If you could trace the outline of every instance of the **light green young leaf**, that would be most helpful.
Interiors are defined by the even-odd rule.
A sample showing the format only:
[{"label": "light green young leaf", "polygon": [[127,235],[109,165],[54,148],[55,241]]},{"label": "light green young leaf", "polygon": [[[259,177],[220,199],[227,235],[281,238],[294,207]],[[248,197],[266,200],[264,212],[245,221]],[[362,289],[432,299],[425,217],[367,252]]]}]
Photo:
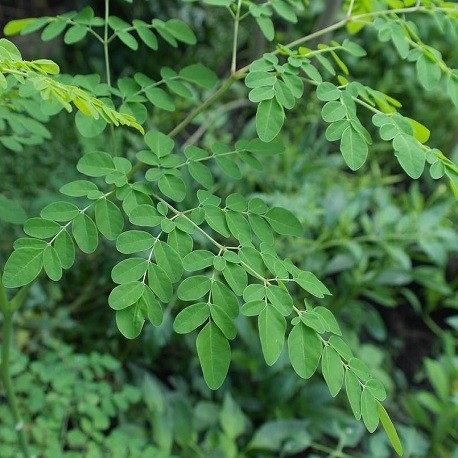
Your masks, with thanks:
[{"label": "light green young leaf", "polygon": [[344,370],[340,356],[337,353],[331,346],[327,345],[324,349],[322,356],[322,370],[323,376],[329,389],[331,395],[334,397],[338,394],[342,386],[344,379]]},{"label": "light green young leaf", "polygon": [[378,403],[373,396],[369,390],[363,389],[361,396],[361,407],[362,419],[367,429],[371,434],[375,431],[379,423],[379,415],[377,405]]},{"label": "light green young leaf", "polygon": [[280,207],[274,207],[269,210],[264,216],[264,217],[276,233],[283,235],[301,236],[303,233],[303,229],[302,225],[295,215],[288,210],[284,208]]},{"label": "light green young leaf", "polygon": [[388,414],[383,406],[380,402],[377,402],[377,409],[380,420],[385,431],[389,439],[391,444],[398,455],[401,456],[403,455],[403,447],[396,430]]},{"label": "light green young leaf", "polygon": [[62,276],[62,265],[58,254],[54,247],[47,245],[43,252],[43,266],[46,273],[49,278],[54,281],[59,281]]},{"label": "light green young leaf", "polygon": [[28,248],[24,247],[16,250],[9,257],[5,265],[3,276],[3,283],[6,288],[17,288],[29,284],[40,274],[43,264],[43,255],[44,247],[38,248]]},{"label": "light green young leaf", "polygon": [[288,352],[292,367],[299,376],[305,379],[310,378],[315,372],[318,366],[322,352],[322,344],[320,339],[316,332],[306,326],[301,321],[292,328],[288,338]]},{"label": "light green young leaf", "polygon": [[204,207],[205,215],[205,219],[211,228],[220,234],[224,237],[229,237],[230,233],[226,221],[225,212],[218,207],[212,205],[208,205]]},{"label": "light green young leaf", "polygon": [[95,251],[97,247],[98,243],[98,235],[97,228],[94,222],[90,217],[85,214],[80,213],[73,221],[72,224],[72,233],[76,243],[81,250],[85,253],[91,253]]},{"label": "light green young leaf", "polygon": [[283,125],[285,118],[284,110],[283,108],[276,99],[263,100],[258,106],[256,114],[256,130],[260,139],[265,142],[270,142],[278,135]]},{"label": "light green young leaf", "polygon": [[180,312],[176,317],[174,321],[173,327],[176,333],[183,334],[189,333],[196,329],[206,321],[210,315],[210,309],[208,303],[197,303],[187,307]]},{"label": "light green young leaf", "polygon": [[217,326],[213,322],[209,322],[200,332],[196,340],[197,352],[205,380],[210,389],[216,390],[221,386],[225,379],[229,368],[231,357],[231,351],[229,343]]},{"label": "light green young leaf", "polygon": [[276,362],[283,348],[286,328],[286,321],[283,315],[273,306],[267,306],[260,312],[258,319],[258,328],[261,345],[265,361],[270,366]]}]

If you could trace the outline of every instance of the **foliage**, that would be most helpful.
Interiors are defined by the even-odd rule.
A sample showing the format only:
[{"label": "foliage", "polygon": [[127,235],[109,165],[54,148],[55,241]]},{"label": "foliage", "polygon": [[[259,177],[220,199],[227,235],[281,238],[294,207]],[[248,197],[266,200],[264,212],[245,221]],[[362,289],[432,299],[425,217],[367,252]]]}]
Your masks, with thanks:
[{"label": "foliage", "polygon": [[[310,49],[302,46],[315,37],[346,27],[350,35],[371,27],[382,44],[391,41],[401,59],[414,63],[421,87],[433,91],[442,81],[452,102],[457,106],[458,74],[443,59],[439,51],[423,42],[415,24],[406,18],[411,14],[433,14],[443,25],[452,27],[458,11],[448,2],[373,2],[348,1],[344,20],[280,46],[238,68],[238,29],[244,20],[256,23],[267,41],[274,41],[279,20],[295,23],[304,10],[302,2],[275,0],[262,6],[253,2],[205,0],[206,5],[224,7],[234,20],[234,35],[229,77],[220,81],[214,70],[197,62],[176,70],[162,66],[158,82],[140,72],[112,81],[109,46],[117,40],[135,52],[141,43],[153,51],[160,46],[196,45],[196,36],[186,23],[178,19],[127,22],[111,14],[107,0],[104,17],[97,17],[91,7],[55,17],[21,19],[7,24],[5,34],[28,34],[40,30],[43,41],[63,34],[65,43],[72,46],[91,36],[101,44],[105,57],[106,83],[98,75],[58,76],[59,66],[48,60],[25,61],[10,40],[0,40],[1,85],[6,109],[22,113],[7,120],[2,128],[11,131],[3,145],[13,150],[50,138],[42,124],[64,107],[70,112],[72,102],[78,109],[74,124],[85,139],[100,138],[107,124],[132,126],[142,133],[145,126],[144,144],[131,133],[110,133],[112,144],[88,151],[77,162],[78,178],[60,187],[63,198],[50,203],[23,225],[26,236],[16,240],[2,278],[6,288],[26,288],[43,272],[53,281],[61,281],[64,271],[73,267],[78,250],[89,255],[98,249],[101,239],[120,254],[110,274],[115,285],[108,297],[120,333],[128,339],[138,338],[147,319],[158,328],[164,321],[164,304],[179,303],[181,310],[172,320],[175,333],[193,335],[205,382],[212,390],[223,386],[244,325],[257,333],[264,362],[274,368],[288,360],[299,378],[308,379],[320,368],[331,397],[345,392],[352,413],[372,434],[381,422],[395,451],[402,455],[402,445],[382,403],[387,395],[380,376],[360,355],[362,347],[349,341],[331,311],[339,308],[343,297],[352,299],[346,312],[352,320],[363,303],[355,299],[361,294],[382,305],[391,305],[391,286],[400,287],[400,294],[418,309],[418,299],[401,287],[413,281],[427,283],[428,270],[413,265],[403,246],[390,243],[404,231],[412,236],[399,239],[414,245],[441,267],[456,241],[456,233],[446,229],[429,234],[430,214],[436,212],[446,219],[447,205],[403,217],[383,189],[363,185],[337,224],[327,215],[307,221],[307,232],[320,238],[310,246],[310,252],[336,247],[333,259],[304,261],[304,215],[294,203],[277,202],[274,194],[247,195],[231,183],[257,173],[266,178],[270,166],[288,154],[281,134],[288,113],[301,103],[305,89],[315,88],[323,121],[329,124],[323,137],[338,144],[344,161],[353,172],[372,162],[373,125],[410,178],[419,179],[428,163],[432,179],[447,178],[453,192],[458,193],[458,168],[446,153],[427,145],[429,129],[402,113],[400,101],[355,79],[350,70],[367,55],[364,47],[352,36]],[[247,93],[257,115],[241,134],[213,138],[210,132],[199,144],[200,135],[186,140],[179,135],[231,90],[231,97]],[[289,438],[290,420],[277,419],[255,434],[268,436],[271,429],[285,432],[269,450],[278,451]],[[342,277],[346,287],[329,282],[343,295],[330,298],[331,290],[322,279],[353,266],[355,279]],[[222,428],[232,442],[245,430],[234,432],[220,416]],[[295,453],[311,445],[304,433],[300,445],[291,446]],[[221,407],[242,414],[228,396]],[[14,224],[23,221],[10,210],[3,218]],[[183,120],[175,123],[175,111],[191,110]],[[37,121],[25,129],[24,110]],[[9,199],[0,200],[5,209],[16,208]],[[384,332],[365,325],[376,338]],[[372,219],[366,215],[374,205],[378,210]],[[329,188],[330,198],[343,189]],[[168,118],[159,117],[162,111],[174,113]],[[373,116],[368,124],[362,108]],[[372,311],[373,323],[379,324],[378,314]],[[310,206],[324,197],[318,194]],[[315,180],[324,179],[316,171]]]}]

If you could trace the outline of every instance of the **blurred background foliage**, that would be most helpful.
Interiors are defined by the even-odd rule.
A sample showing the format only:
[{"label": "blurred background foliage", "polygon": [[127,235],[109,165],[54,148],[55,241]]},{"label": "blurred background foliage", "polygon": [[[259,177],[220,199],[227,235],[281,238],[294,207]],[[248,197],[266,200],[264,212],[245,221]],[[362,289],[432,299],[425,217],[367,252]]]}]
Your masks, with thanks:
[{"label": "blurred background foliage", "polygon": [[[354,420],[343,398],[331,398],[322,379],[298,380],[284,357],[269,369],[264,363],[253,323],[241,315],[229,378],[218,392],[210,392],[202,379],[192,337],[175,336],[171,319],[181,307],[177,299],[168,304],[164,322],[158,329],[147,325],[138,340],[126,341],[118,332],[106,301],[111,288],[110,270],[116,260],[108,242],[92,255],[80,255],[76,265],[60,283],[35,282],[22,313],[16,317],[17,335],[13,370],[21,407],[37,456],[99,457],[271,457],[286,456],[387,458],[391,453],[383,433],[365,434],[363,426]],[[406,457],[458,457],[458,360],[456,353],[458,322],[458,241],[456,201],[445,182],[431,180],[426,172],[416,183],[404,175],[386,142],[375,142],[368,163],[358,173],[349,173],[335,144],[325,141],[319,103],[310,89],[290,116],[282,133],[287,151],[268,160],[262,172],[242,168],[243,179],[234,183],[215,169],[215,189],[222,197],[234,191],[291,209],[303,222],[306,236],[299,242],[278,241],[282,254],[293,259],[302,268],[313,271],[334,293],[322,303],[335,313],[356,356],[364,360],[387,387],[390,402],[387,406],[399,426]],[[75,164],[83,152],[108,142],[106,134],[90,140],[79,137],[71,115],[62,114],[38,119],[45,127],[30,144],[0,146],[0,197],[17,200],[31,217],[56,197],[60,186],[76,177]],[[142,1],[113,2],[113,13],[127,20],[180,17],[192,27],[198,38],[198,46],[161,47],[154,55],[144,46],[136,54],[123,47],[111,48],[113,72],[118,78],[140,71],[154,78],[163,64],[176,69],[200,61],[222,75],[230,68],[228,15],[223,10],[175,0]],[[431,128],[430,146],[439,148],[458,163],[458,137],[457,112],[440,89],[428,93],[420,89],[412,64],[399,60],[393,47],[378,42],[369,27],[356,37],[369,53],[350,68],[362,83],[398,98],[409,116]],[[179,143],[200,141],[204,146],[255,134],[253,106],[249,104],[243,83],[235,86],[239,104],[223,98],[210,117],[203,113],[178,138]],[[60,38],[43,44],[35,35],[16,40],[26,58],[50,57],[70,74],[104,73],[102,49],[91,38],[67,48]],[[1,1],[0,21],[29,16],[53,15],[88,5],[85,1]],[[451,68],[458,66],[456,35],[442,33],[434,18],[424,15],[415,18],[424,42],[440,50]],[[327,20],[329,2],[311,2],[297,25],[278,25],[277,39],[300,36]],[[269,49],[261,34],[247,23],[241,29],[241,64],[247,63]],[[5,401],[0,399],[0,457],[18,456]],[[0,221],[0,260],[2,265],[12,249],[12,241],[22,234],[20,226]],[[176,114],[157,110],[148,113],[147,124],[173,127],[186,106],[179,106]],[[128,155],[136,151],[139,140],[130,132],[118,131],[118,140]],[[0,114],[0,135],[8,137],[10,128]],[[90,3],[102,15],[102,0]],[[346,35],[343,30],[330,38],[340,41]]]}]

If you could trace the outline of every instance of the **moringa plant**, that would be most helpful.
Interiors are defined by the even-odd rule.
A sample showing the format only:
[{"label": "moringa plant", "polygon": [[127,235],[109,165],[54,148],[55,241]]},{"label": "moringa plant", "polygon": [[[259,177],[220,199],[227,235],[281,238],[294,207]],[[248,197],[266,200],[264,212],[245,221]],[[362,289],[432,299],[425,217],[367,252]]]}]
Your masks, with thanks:
[{"label": "moringa plant", "polygon": [[[110,13],[110,0],[105,0],[104,17],[97,17],[91,7],[52,17],[18,19],[6,24],[4,35],[40,33],[45,42],[61,35],[68,46],[90,39],[99,42],[104,54],[105,75],[60,75],[58,65],[48,59],[25,61],[13,42],[0,38],[0,81],[3,135],[0,140],[5,147],[17,152],[24,145],[50,141],[44,122],[60,111],[77,109],[74,121],[82,137],[98,137],[111,125],[106,150],[86,152],[75,165],[82,178],[61,186],[62,200],[53,202],[23,224],[26,237],[17,239],[2,276],[4,288],[21,288],[11,301],[3,290],[0,303],[4,318],[2,373],[24,456],[29,454],[8,371],[12,318],[32,282],[44,271],[48,278],[58,282],[75,261],[76,251],[93,254],[103,238],[119,252],[119,261],[112,269],[113,288],[108,299],[120,333],[130,340],[140,335],[146,319],[156,327],[162,323],[164,304],[179,300],[183,306],[172,326],[179,335],[197,331],[196,348],[205,381],[211,389],[219,389],[227,376],[231,359],[231,343],[237,336],[236,318],[241,314],[256,320],[264,361],[273,366],[286,346],[291,365],[300,378],[309,378],[320,368],[332,397],[344,390],[355,418],[363,421],[368,431],[374,433],[380,421],[397,453],[402,455],[402,445],[382,403],[386,397],[385,387],[351,351],[332,312],[318,301],[332,292],[313,274],[281,256],[276,239],[287,237],[290,244],[304,235],[301,222],[286,207],[270,207],[261,199],[236,192],[222,197],[215,175],[222,172],[231,180],[242,180],[247,166],[259,171],[270,156],[284,153],[281,131],[288,114],[304,96],[304,87],[313,88],[322,105],[321,117],[328,125],[324,135],[329,142],[339,142],[342,155],[350,170],[360,170],[371,153],[372,136],[364,119],[370,119],[384,141],[390,142],[400,166],[409,177],[418,179],[427,167],[433,179],[447,179],[453,192],[458,195],[458,167],[442,151],[428,146],[429,129],[405,114],[398,100],[357,80],[357,62],[368,57],[358,33],[370,28],[379,41],[394,47],[400,59],[413,63],[420,85],[427,91],[440,85],[458,107],[458,71],[449,67],[439,51],[425,44],[414,20],[420,15],[433,15],[444,31],[456,27],[457,4],[440,0],[347,0],[334,23],[304,35],[279,43],[276,27],[285,22],[298,23],[309,2],[297,0],[202,0],[202,8],[211,15],[211,6],[225,9],[233,34],[229,71],[219,79],[214,69],[197,62],[181,68],[157,65],[157,79],[138,72],[116,79],[110,65],[111,48],[123,45],[133,51],[146,46],[152,56],[159,47],[196,46],[197,37],[188,25],[179,19],[128,22]],[[210,116],[220,100],[242,99],[247,95],[255,113],[255,136],[203,145],[198,134],[185,142],[179,137],[202,114]],[[239,64],[239,36],[244,25],[258,28],[272,49],[248,63]],[[127,138],[137,138],[128,149],[112,127],[121,125],[133,128]],[[320,38],[338,30],[347,30],[347,39],[319,43]],[[152,123],[149,113],[174,112],[174,116]],[[10,212],[12,203],[2,198],[0,205]],[[174,126],[170,121],[178,113],[182,117]]]}]

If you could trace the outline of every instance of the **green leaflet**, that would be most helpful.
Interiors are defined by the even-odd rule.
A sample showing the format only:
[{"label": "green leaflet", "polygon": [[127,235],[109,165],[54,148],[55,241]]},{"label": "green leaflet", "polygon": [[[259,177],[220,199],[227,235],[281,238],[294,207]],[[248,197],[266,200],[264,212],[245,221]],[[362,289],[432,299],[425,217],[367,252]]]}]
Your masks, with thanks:
[{"label": "green leaflet", "polygon": [[110,154],[103,152],[93,152],[87,153],[78,161],[77,170],[86,175],[92,177],[102,177],[107,175],[115,171],[116,169],[112,156]]},{"label": "green leaflet", "polygon": [[235,319],[239,314],[239,303],[237,298],[233,291],[220,281],[214,280],[211,286],[212,299],[214,303],[222,308],[227,314],[231,319]]},{"label": "green leaflet", "polygon": [[269,210],[264,216],[264,217],[270,225],[274,231],[282,235],[302,236],[303,230],[302,225],[296,217],[289,211],[283,208],[279,207],[274,207]]},{"label": "green leaflet", "polygon": [[218,327],[222,332],[227,339],[231,340],[235,338],[237,334],[237,329],[233,320],[228,314],[224,307],[217,304],[210,304],[210,309],[211,317],[213,321]]},{"label": "green leaflet", "polygon": [[75,240],[79,248],[85,253],[91,253],[95,251],[97,247],[98,243],[98,235],[96,226],[94,222],[90,217],[83,213],[81,213],[72,221],[72,233]]},{"label": "green leaflet", "polygon": [[255,17],[255,19],[263,34],[268,41],[272,41],[274,39],[275,35],[275,31],[274,26],[272,20],[267,17],[263,16],[257,16],[259,17]]},{"label": "green leaflet", "polygon": [[95,208],[95,218],[97,226],[102,235],[103,235],[109,240],[114,240],[121,234],[124,224],[124,220],[120,209],[112,202],[107,199],[101,199],[97,201]]},{"label": "green leaflet", "polygon": [[179,286],[177,292],[178,297],[182,300],[187,301],[192,301],[200,298],[210,291],[211,286],[211,282],[210,278],[202,275],[186,278]]},{"label": "green leaflet", "polygon": [[339,355],[331,346],[327,345],[323,350],[321,364],[322,362],[322,370],[323,376],[328,386],[330,393],[334,397],[338,394],[342,386],[344,379],[344,369]]},{"label": "green leaflet", "polygon": [[174,283],[180,280],[183,273],[183,268],[181,259],[178,253],[171,247],[167,244],[161,241],[158,241],[155,246],[154,251],[156,262],[166,273],[170,279],[172,283]]},{"label": "green leaflet", "polygon": [[316,297],[321,298],[325,295],[329,295],[331,294],[324,284],[312,273],[310,272],[303,271],[296,277],[294,279],[303,289]]},{"label": "green leaflet", "polygon": [[325,324],[325,330],[333,333],[338,335],[342,335],[340,328],[336,319],[332,312],[328,309],[321,306],[316,307],[312,310],[321,317]]},{"label": "green leaflet", "polygon": [[386,398],[386,392],[385,388],[383,384],[380,380],[372,378],[366,382],[366,383],[364,388],[370,391],[374,398],[378,400],[379,401],[384,401]]},{"label": "green leaflet", "polygon": [[380,420],[384,429],[394,449],[399,456],[403,456],[403,448],[400,440],[396,430],[388,414],[383,406],[380,402],[377,402],[377,409]]},{"label": "green leaflet", "polygon": [[115,310],[121,310],[126,308],[136,303],[140,298],[144,292],[145,284],[137,281],[132,282],[119,285],[113,289],[109,296],[108,301],[111,308]]},{"label": "green leaflet", "polygon": [[260,139],[265,142],[270,142],[278,135],[283,125],[285,118],[284,109],[276,99],[267,100],[261,101],[257,108],[256,117],[256,130]]},{"label": "green leaflet", "polygon": [[144,231],[135,230],[131,230],[120,234],[117,238],[116,243],[116,247],[118,251],[124,254],[131,254],[141,252],[149,249],[153,246],[155,242],[155,238],[149,233]]},{"label": "green leaflet", "polygon": [[213,88],[218,82],[218,78],[216,74],[210,69],[201,64],[195,64],[185,67],[179,72],[179,76],[185,80],[193,83],[204,88],[209,89]]},{"label": "green leaflet", "polygon": [[284,316],[289,316],[293,310],[293,300],[291,296],[288,291],[278,286],[273,285],[269,285],[266,289],[266,294],[268,299],[273,306]]},{"label": "green leaflet", "polygon": [[173,175],[168,174],[164,174],[158,181],[158,186],[160,190],[163,194],[176,202],[180,202],[183,201],[186,195],[186,186],[184,182],[180,177]]},{"label": "green leaflet", "polygon": [[218,389],[223,383],[229,368],[231,356],[231,352],[229,343],[215,323],[209,322],[200,332],[197,337],[196,342],[197,352],[202,369],[205,381],[210,388],[214,390]]},{"label": "green leaflet", "polygon": [[211,252],[207,250],[195,250],[187,254],[183,259],[183,266],[186,271],[191,272],[204,269],[212,265],[215,255]]},{"label": "green leaflet", "polygon": [[345,385],[347,397],[349,401],[352,411],[356,419],[359,420],[361,419],[361,386],[359,381],[355,374],[351,370],[347,368],[345,372]]},{"label": "green leaflet", "polygon": [[361,396],[361,412],[363,421],[368,431],[371,433],[375,431],[379,423],[379,415],[377,405],[378,403],[368,389],[363,389]]},{"label": "green leaflet", "polygon": [[223,275],[226,281],[230,287],[236,295],[241,296],[248,282],[247,274],[245,270],[237,264],[227,263],[225,268],[223,271]]},{"label": "green leaflet", "polygon": [[441,70],[438,63],[432,61],[423,53],[416,62],[416,66],[418,79],[422,85],[426,90],[431,90],[435,88],[438,84],[441,78]]},{"label": "green leaflet", "polygon": [[173,285],[165,271],[160,267],[154,263],[150,263],[148,267],[148,282],[149,286],[162,302],[167,303],[171,298],[173,294]]},{"label": "green leaflet", "polygon": [[54,247],[58,255],[61,262],[62,268],[66,269],[70,268],[73,264],[75,260],[75,249],[73,241],[71,237],[67,231],[62,231],[56,238],[54,242]]},{"label": "green leaflet", "polygon": [[87,196],[90,192],[99,190],[98,189],[96,184],[86,180],[77,180],[66,184],[60,188],[60,192],[68,196],[75,197],[80,197]]},{"label": "green leaflet", "polygon": [[360,379],[364,382],[367,382],[370,378],[370,370],[368,366],[361,360],[357,358],[353,357],[348,360],[349,367],[358,377]]},{"label": "green leaflet", "polygon": [[420,177],[424,169],[426,161],[426,155],[422,149],[421,143],[412,136],[400,133],[393,140],[393,146],[395,150],[395,153],[402,167],[410,177],[416,179]]},{"label": "green leaflet", "polygon": [[142,204],[135,207],[130,211],[129,215],[129,219],[131,223],[137,225],[137,226],[152,227],[158,226],[165,217],[159,213],[156,208],[151,205],[146,204]]},{"label": "green leaflet", "polygon": [[297,17],[293,7],[290,4],[283,0],[272,0],[272,5],[276,13],[280,16],[286,20],[290,22],[295,23],[297,22]]},{"label": "green leaflet", "polygon": [[43,248],[24,248],[26,247],[15,250],[9,257],[5,265],[3,276],[3,284],[8,288],[15,288],[29,284],[39,275],[43,266]]},{"label": "green leaflet", "polygon": [[43,239],[50,238],[57,234],[61,230],[61,226],[57,223],[53,221],[46,219],[37,217],[35,218],[31,218],[27,220],[24,226],[24,232],[28,235],[32,237],[42,238]]},{"label": "green leaflet", "polygon": [[77,206],[68,202],[60,201],[51,203],[41,210],[40,215],[41,217],[49,220],[58,221],[69,221],[74,218],[79,214],[79,210]]},{"label": "green leaflet", "polygon": [[347,113],[346,108],[340,101],[328,101],[323,107],[321,113],[323,120],[330,123],[335,122],[341,120],[345,117]]},{"label": "green leaflet", "polygon": [[144,275],[148,268],[149,264],[147,260],[143,258],[138,258],[137,257],[123,260],[113,267],[111,274],[112,279],[114,282],[119,284],[132,282],[140,279]]},{"label": "green leaflet", "polygon": [[261,345],[265,361],[269,365],[273,365],[278,359],[283,348],[286,328],[286,321],[283,315],[273,306],[266,306],[260,313],[258,319],[258,328]]},{"label": "green leaflet", "polygon": [[163,311],[161,306],[150,289],[145,286],[142,294],[138,300],[133,304],[116,312],[116,322],[119,330],[127,339],[135,339],[141,332],[145,319],[148,318],[154,326],[158,326],[161,324],[163,316]]},{"label": "green leaflet", "polygon": [[152,151],[159,157],[164,157],[170,154],[174,147],[175,143],[173,139],[166,135],[158,131],[152,130],[147,132],[144,138],[145,143],[149,146]]},{"label": "green leaflet", "polygon": [[358,170],[366,161],[368,153],[368,146],[365,140],[358,132],[351,127],[347,127],[343,132],[341,139],[340,150],[348,166],[353,170]]},{"label": "green leaflet", "polygon": [[47,245],[43,252],[43,266],[46,273],[49,278],[54,281],[59,281],[62,276],[62,266],[60,258],[55,248],[50,245]]},{"label": "green leaflet", "polygon": [[288,352],[292,367],[299,376],[305,379],[310,378],[316,371],[322,352],[322,343],[316,332],[300,322],[292,328],[288,338]]},{"label": "green leaflet", "polygon": [[208,303],[197,303],[187,307],[180,312],[176,317],[174,321],[173,327],[175,331],[180,334],[184,334],[189,333],[196,329],[206,321],[210,315],[210,308]]}]

